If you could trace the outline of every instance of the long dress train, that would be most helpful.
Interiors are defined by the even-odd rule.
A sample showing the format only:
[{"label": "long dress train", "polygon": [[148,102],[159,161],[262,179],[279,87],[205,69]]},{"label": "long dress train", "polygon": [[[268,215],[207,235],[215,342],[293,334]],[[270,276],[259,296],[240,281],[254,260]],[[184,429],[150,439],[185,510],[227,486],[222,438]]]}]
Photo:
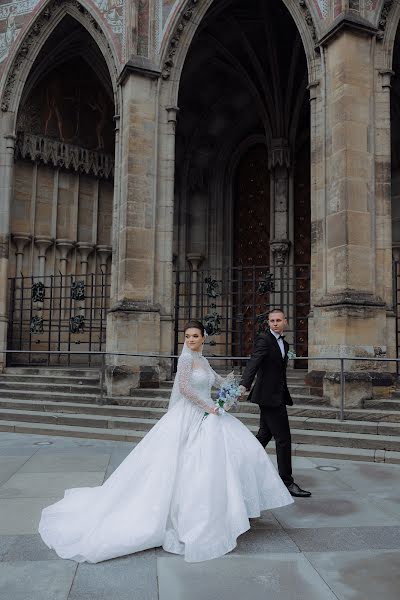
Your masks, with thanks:
[{"label": "long dress train", "polygon": [[250,431],[237,419],[228,413],[218,416],[204,413],[212,407],[211,386],[222,381],[202,355],[189,349],[185,346],[178,363],[178,369],[168,411],[127,457],[102,486],[70,489],[66,491],[63,499],[43,510],[38,530],[45,543],[63,558],[94,563],[155,547],[162,546],[166,551],[183,555],[186,561],[197,562],[222,556],[236,547],[237,537],[250,528],[249,518],[260,516],[261,511],[291,504],[293,500],[262,447]]}]

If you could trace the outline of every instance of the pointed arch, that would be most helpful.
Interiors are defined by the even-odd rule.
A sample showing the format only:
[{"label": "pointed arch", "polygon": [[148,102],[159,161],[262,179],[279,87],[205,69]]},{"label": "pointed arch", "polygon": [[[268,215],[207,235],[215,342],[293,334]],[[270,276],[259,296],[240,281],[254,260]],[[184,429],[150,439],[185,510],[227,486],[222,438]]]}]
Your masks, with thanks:
[{"label": "pointed arch", "polygon": [[[205,15],[215,2],[221,9],[221,2],[216,3],[215,0],[180,0],[173,16],[171,17],[162,42],[160,51],[162,75],[162,79],[172,82],[170,98],[171,103],[176,104],[180,79],[188,50],[195,35]],[[298,0],[280,0],[285,6],[295,23],[302,41],[307,61],[309,81],[317,80],[318,64],[317,44],[320,36],[319,21],[313,15],[315,9],[314,5],[310,10],[307,2],[298,2]]]},{"label": "pointed arch", "polygon": [[25,85],[37,56],[47,41],[66,15],[69,15],[84,27],[97,45],[103,57],[108,69],[113,90],[114,104],[118,113],[119,104],[117,81],[118,76],[117,55],[111,39],[103,28],[101,24],[85,5],[85,2],[76,0],[66,0],[62,3],[57,0],[49,0],[30,25],[25,34],[21,38],[10,59],[8,68],[4,75],[1,99],[1,111],[12,113],[15,127],[16,117]]}]

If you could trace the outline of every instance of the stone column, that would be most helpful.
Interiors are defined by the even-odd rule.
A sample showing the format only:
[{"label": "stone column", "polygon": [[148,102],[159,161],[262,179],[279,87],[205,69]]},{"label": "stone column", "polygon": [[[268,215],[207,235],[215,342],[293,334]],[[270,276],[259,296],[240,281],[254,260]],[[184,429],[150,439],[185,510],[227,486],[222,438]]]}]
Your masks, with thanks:
[{"label": "stone column", "polygon": [[100,270],[105,276],[107,272],[107,261],[112,252],[112,247],[107,245],[99,245],[97,246],[96,247],[96,252],[99,259],[99,264]]},{"label": "stone column", "polygon": [[[392,379],[386,376],[390,366],[372,360],[378,356],[394,356],[394,328],[388,316],[391,310],[390,285],[382,282],[391,270],[391,236],[387,208],[390,202],[390,122],[388,110],[381,131],[377,126],[376,116],[377,100],[373,61],[376,29],[355,17],[342,17],[320,42],[325,68],[323,85],[313,89],[313,97],[318,94],[317,104],[322,108],[319,116],[317,107],[312,114],[312,126],[315,137],[312,148],[313,171],[312,180],[312,315],[310,319],[309,352],[311,356],[371,357],[371,362],[346,362],[346,404],[360,405],[365,398],[371,397],[378,388],[382,390]],[[338,374],[340,363],[323,360],[309,363],[311,375],[318,375],[323,382],[323,391],[333,404],[338,404],[340,390]]]},{"label": "stone column", "polygon": [[73,247],[74,246],[74,242],[70,240],[64,239],[56,239],[56,247],[59,251],[60,255],[59,262],[60,260],[60,271],[63,276],[65,276],[67,271],[67,267],[68,255]]},{"label": "stone column", "polygon": [[66,298],[62,290],[66,289],[66,282],[65,278],[67,271],[67,267],[68,255],[73,247],[75,242],[65,239],[56,239],[56,247],[59,251],[60,255],[59,262],[60,262],[59,269],[61,274],[60,291],[61,296],[60,301],[60,307],[61,313],[60,318],[65,318]]},{"label": "stone column", "polygon": [[46,255],[48,248],[53,245],[53,239],[48,236],[37,236],[34,240],[37,247],[39,251],[38,255],[39,265],[39,277],[42,282],[45,276],[45,269]]},{"label": "stone column", "polygon": [[[289,274],[289,270],[288,263],[291,243],[289,239],[289,210],[290,152],[287,140],[282,138],[272,139],[272,144],[271,153],[269,159],[269,167],[271,171],[271,209],[273,212],[271,238],[270,246],[274,270],[275,287],[273,296],[275,305],[284,308],[288,303],[288,299],[285,295],[285,282]],[[291,314],[286,316],[290,318]]]},{"label": "stone column", "polygon": [[13,117],[12,113],[3,113],[0,122],[0,132],[2,135],[0,142],[0,283],[0,372],[6,364],[6,356],[3,351],[7,348],[7,343],[8,316],[7,311],[8,277],[9,241],[10,229],[10,209],[13,193],[14,163],[15,142],[16,138],[14,134]]},{"label": "stone column", "polygon": [[[21,277],[23,264],[24,250],[26,245],[31,241],[32,237],[31,235],[24,233],[13,233],[12,236],[12,240],[16,248],[16,253],[15,251],[16,259],[16,278],[17,278]],[[20,287],[20,280],[16,279],[16,287]]]},{"label": "stone column", "polygon": [[199,314],[198,295],[198,270],[200,265],[204,258],[202,254],[196,253],[189,253],[187,256],[187,261],[189,262],[192,274],[191,291],[190,308],[191,306],[191,318],[196,319],[203,316]]},{"label": "stone column", "polygon": [[[175,294],[173,276],[173,230],[175,167],[175,137],[176,123],[179,110],[176,106],[165,105],[166,101],[160,100],[158,131],[159,141],[158,177],[155,249],[156,253],[155,282],[155,300],[160,306],[161,334],[160,345],[161,352],[167,354],[171,353],[174,329],[174,302]],[[170,377],[171,365],[169,360],[159,362],[162,368],[162,377]]]},{"label": "stone column", "polygon": [[[155,230],[156,160],[157,80],[160,73],[146,58],[134,57],[126,64],[119,79],[121,87],[120,144],[121,148],[120,181],[118,197],[113,200],[117,204],[118,218],[113,226],[113,269],[118,271],[118,276],[113,278],[114,284],[107,324],[107,352],[146,353],[160,353],[160,307],[155,302],[154,286],[155,264]],[[108,355],[107,360],[106,378],[108,395],[127,395],[132,387],[159,385],[159,371],[157,358],[115,357]]]}]

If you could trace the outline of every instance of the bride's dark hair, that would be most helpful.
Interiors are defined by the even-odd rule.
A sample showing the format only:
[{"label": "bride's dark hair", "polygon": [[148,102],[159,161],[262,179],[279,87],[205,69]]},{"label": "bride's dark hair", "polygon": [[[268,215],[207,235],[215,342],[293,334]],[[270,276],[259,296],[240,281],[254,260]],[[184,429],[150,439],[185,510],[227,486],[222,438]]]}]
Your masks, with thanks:
[{"label": "bride's dark hair", "polygon": [[202,337],[204,337],[205,332],[205,328],[201,321],[196,320],[192,320],[188,322],[187,322],[184,329],[184,331],[185,333],[188,329],[193,328],[199,329],[201,332]]}]

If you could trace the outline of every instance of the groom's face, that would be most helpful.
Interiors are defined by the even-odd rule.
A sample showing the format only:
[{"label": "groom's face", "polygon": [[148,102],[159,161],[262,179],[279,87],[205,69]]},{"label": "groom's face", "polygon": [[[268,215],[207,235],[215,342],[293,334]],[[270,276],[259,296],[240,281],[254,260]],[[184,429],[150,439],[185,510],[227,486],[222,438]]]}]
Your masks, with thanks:
[{"label": "groom's face", "polygon": [[287,321],[285,315],[281,312],[274,312],[269,315],[268,321],[270,329],[275,333],[279,335],[281,335],[283,332],[287,323]]}]

